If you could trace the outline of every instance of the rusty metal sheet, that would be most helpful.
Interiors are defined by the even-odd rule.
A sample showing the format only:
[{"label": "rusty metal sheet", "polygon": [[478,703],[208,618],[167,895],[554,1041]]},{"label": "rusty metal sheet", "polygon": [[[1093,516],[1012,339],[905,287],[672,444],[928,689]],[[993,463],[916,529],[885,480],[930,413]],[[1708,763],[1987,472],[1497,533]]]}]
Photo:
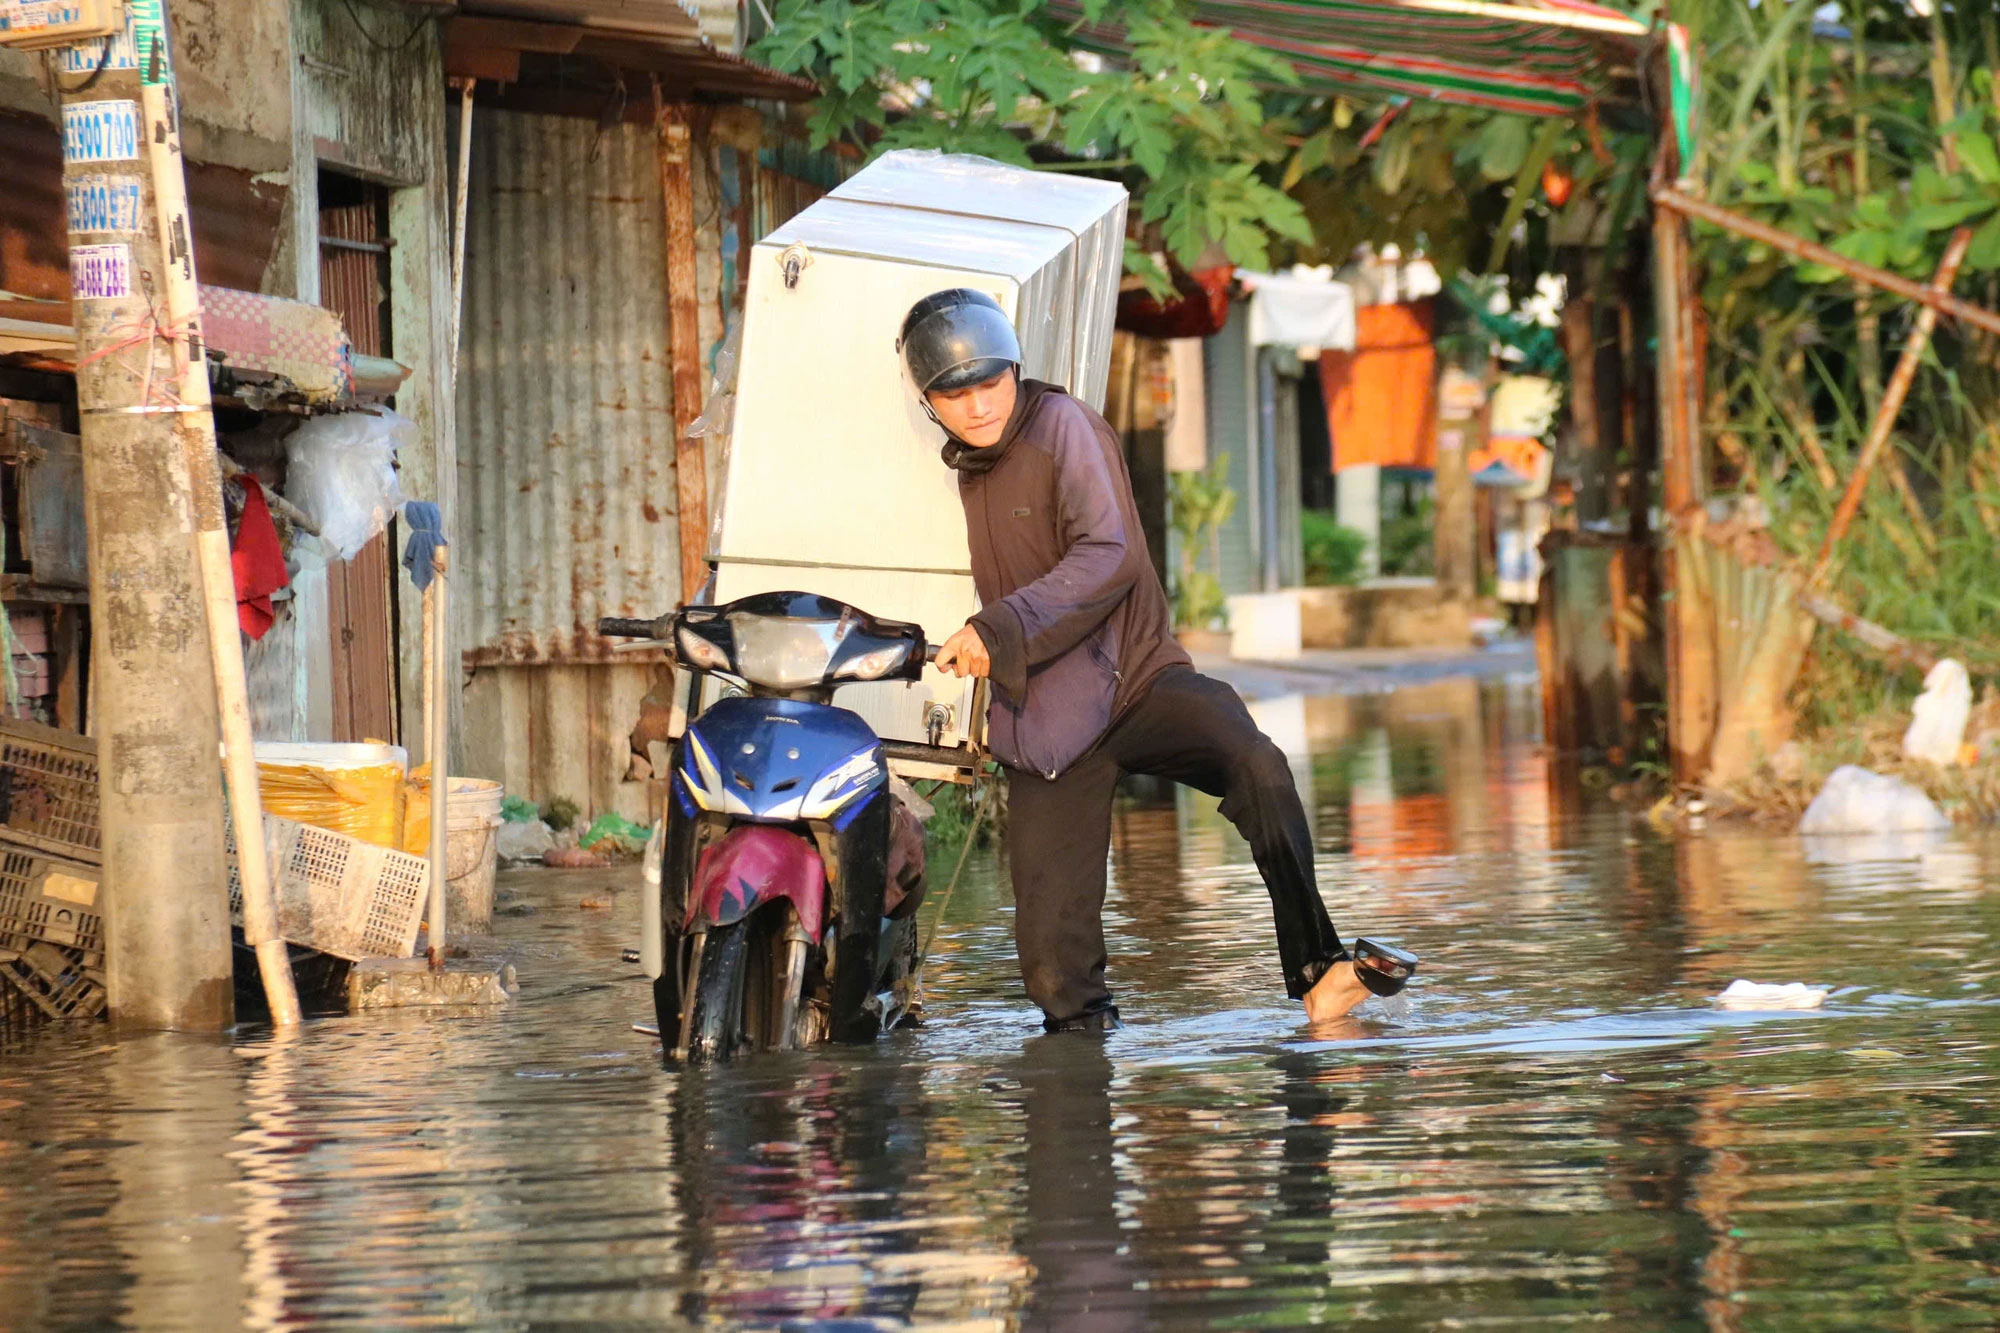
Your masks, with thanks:
[{"label": "rusty metal sheet", "polygon": [[56,126],[49,120],[12,114],[0,116],[0,200],[0,290],[40,300],[68,301],[69,276],[60,139]]},{"label": "rusty metal sheet", "polygon": [[17,420],[8,426],[23,460],[20,470],[20,500],[21,542],[34,582],[48,587],[81,588],[88,587],[88,546],[84,515],[84,479],[79,436]]},{"label": "rusty metal sheet", "polygon": [[613,32],[700,40],[701,22],[690,6],[675,0],[461,0],[460,11],[467,14],[574,24]]},{"label": "rusty metal sheet", "polygon": [[600,615],[651,616],[676,606],[681,597],[661,187],[652,128],[481,107],[475,114],[458,406],[461,545],[453,583],[461,643],[471,663],[570,663],[614,660],[594,627]]},{"label": "rusty metal sheet", "polygon": [[[0,114],[0,283],[0,290],[42,300],[69,300],[68,244],[63,196],[60,138],[54,122],[39,117]],[[198,274],[205,283],[254,292],[260,290],[275,244],[287,189],[239,169],[189,161],[185,170]]]}]

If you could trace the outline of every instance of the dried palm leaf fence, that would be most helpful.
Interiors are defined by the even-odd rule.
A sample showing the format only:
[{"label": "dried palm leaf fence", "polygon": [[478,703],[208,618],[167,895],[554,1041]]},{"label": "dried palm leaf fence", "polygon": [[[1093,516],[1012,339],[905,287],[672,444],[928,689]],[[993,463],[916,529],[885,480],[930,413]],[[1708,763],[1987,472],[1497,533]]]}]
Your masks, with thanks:
[{"label": "dried palm leaf fence", "polygon": [[[1931,651],[1845,610],[1827,593],[1827,583],[1874,471],[1895,470],[1891,485],[1906,497],[1910,488],[1889,448],[1891,436],[1939,317],[2000,335],[2000,315],[1952,296],[1949,290],[1972,237],[1966,228],[1955,233],[1932,283],[1924,285],[1858,262],[1788,232],[1694,198],[1682,184],[1663,184],[1676,145],[1669,134],[1654,184],[1657,317],[1661,334],[1661,412],[1663,496],[1670,522],[1666,609],[1669,739],[1676,782],[1720,787],[1747,777],[1790,735],[1793,720],[1786,701],[1818,629],[1829,625],[1853,648],[1923,671],[1936,661]],[[1800,261],[1826,265],[1863,284],[1921,306],[1849,474],[1840,480],[1823,454],[1812,459],[1823,485],[1840,495],[1816,557],[1810,564],[1785,558],[1767,530],[1746,520],[1712,523],[1702,499],[1705,487],[1699,398],[1702,382],[1700,319],[1688,265],[1686,224],[1692,218],[1771,247]],[[1717,439],[1725,454],[1741,450],[1725,433]]]}]

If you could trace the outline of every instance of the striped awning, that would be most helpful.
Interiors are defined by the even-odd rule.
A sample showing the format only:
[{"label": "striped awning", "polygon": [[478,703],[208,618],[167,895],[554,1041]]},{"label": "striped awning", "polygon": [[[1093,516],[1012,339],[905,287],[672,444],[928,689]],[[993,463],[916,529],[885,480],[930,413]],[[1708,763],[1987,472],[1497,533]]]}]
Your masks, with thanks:
[{"label": "striped awning", "polygon": [[[1307,91],[1438,100],[1499,111],[1538,115],[1569,115],[1593,102],[1628,96],[1648,26],[1628,15],[1580,0],[1516,0],[1508,4],[1479,0],[1199,0],[1193,7],[1199,19],[1289,59]],[[1055,0],[1051,7],[1078,20],[1078,44],[1115,56],[1125,45],[1113,6],[1099,23],[1085,21],[1077,0]]]}]

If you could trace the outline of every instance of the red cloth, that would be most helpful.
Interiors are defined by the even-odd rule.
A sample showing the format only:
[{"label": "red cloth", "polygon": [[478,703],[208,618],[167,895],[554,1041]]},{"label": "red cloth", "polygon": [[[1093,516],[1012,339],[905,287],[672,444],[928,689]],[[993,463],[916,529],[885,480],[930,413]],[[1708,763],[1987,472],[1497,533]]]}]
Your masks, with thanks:
[{"label": "red cloth", "polygon": [[282,548],[261,484],[246,474],[240,478],[245,494],[245,504],[232,547],[231,557],[241,630],[254,641],[262,638],[276,620],[271,594],[289,585]]}]

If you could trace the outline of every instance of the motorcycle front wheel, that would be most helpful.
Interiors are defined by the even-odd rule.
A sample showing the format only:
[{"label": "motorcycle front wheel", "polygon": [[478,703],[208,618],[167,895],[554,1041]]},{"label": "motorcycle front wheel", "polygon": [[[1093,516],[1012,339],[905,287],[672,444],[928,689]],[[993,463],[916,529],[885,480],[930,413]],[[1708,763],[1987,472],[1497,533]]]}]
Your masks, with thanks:
[{"label": "motorcycle front wheel", "polygon": [[781,908],[756,912],[745,920],[706,931],[694,949],[692,990],[682,1020],[680,1046],[687,1061],[697,1063],[722,1061],[745,1049],[780,1049],[795,1046],[805,983],[803,945],[789,942],[783,927],[789,912]]}]

